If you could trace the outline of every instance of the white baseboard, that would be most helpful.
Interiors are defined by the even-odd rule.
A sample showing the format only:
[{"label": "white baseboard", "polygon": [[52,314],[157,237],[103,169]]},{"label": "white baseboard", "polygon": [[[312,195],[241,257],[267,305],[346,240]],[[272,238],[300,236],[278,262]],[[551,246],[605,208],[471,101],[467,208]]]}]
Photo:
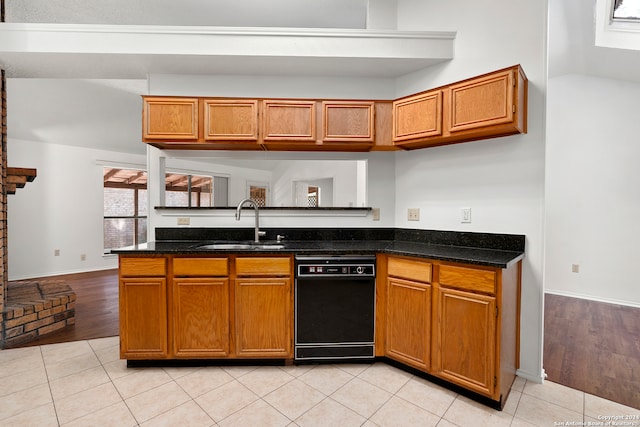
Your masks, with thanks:
[{"label": "white baseboard", "polygon": [[52,272],[48,274],[44,275],[44,274],[24,276],[12,277],[8,279],[9,281],[30,280],[37,279],[43,277],[52,277],[71,274],[75,274],[92,272],[99,271],[109,270],[113,270],[118,268],[117,264],[116,266],[106,266],[93,268],[89,269],[75,270],[59,272]]},{"label": "white baseboard", "polygon": [[570,292],[551,290],[545,289],[545,293],[569,297],[589,300],[606,303],[613,304],[628,306],[638,308],[640,308],[640,302],[636,302],[606,298],[589,295],[579,294]]},{"label": "white baseboard", "polygon": [[546,379],[547,376],[543,368],[540,373],[539,371],[535,373],[524,371],[519,369],[516,371],[516,375],[529,381],[531,381],[537,383],[543,383],[544,379]]}]

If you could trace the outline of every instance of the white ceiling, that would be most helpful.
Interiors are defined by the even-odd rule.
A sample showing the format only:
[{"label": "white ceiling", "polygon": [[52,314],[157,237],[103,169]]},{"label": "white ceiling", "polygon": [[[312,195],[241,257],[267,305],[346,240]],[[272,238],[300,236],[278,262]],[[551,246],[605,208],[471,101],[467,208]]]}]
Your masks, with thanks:
[{"label": "white ceiling", "polygon": [[335,28],[366,29],[367,0],[178,0],[5,0],[6,9],[5,21],[11,23],[107,24],[122,25],[216,26],[247,27]]}]

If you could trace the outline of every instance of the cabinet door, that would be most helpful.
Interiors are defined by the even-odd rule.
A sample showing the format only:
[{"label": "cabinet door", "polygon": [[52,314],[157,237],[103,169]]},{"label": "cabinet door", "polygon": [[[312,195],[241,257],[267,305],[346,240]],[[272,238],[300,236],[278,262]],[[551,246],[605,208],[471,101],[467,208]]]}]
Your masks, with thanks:
[{"label": "cabinet door", "polygon": [[513,122],[516,109],[514,102],[514,70],[510,69],[494,73],[449,86],[449,93],[450,111],[449,118],[449,131],[454,132]]},{"label": "cabinet door", "polygon": [[204,139],[211,142],[220,141],[257,142],[258,136],[258,100],[230,100],[204,100]]},{"label": "cabinet door", "polygon": [[263,141],[289,141],[312,142],[316,141],[316,101],[297,101],[275,100],[265,100],[263,103]]},{"label": "cabinet door", "polygon": [[235,335],[236,357],[268,357],[289,358],[292,354],[292,323],[293,313],[291,305],[291,283],[289,278],[238,278],[235,282]]},{"label": "cabinet door", "polygon": [[198,138],[198,98],[161,97],[143,97],[143,140],[167,140],[196,141]]},{"label": "cabinet door", "polygon": [[442,135],[442,103],[443,97],[441,89],[432,91],[400,99],[393,102],[393,143],[400,144],[405,141],[438,136]]},{"label": "cabinet door", "polygon": [[120,283],[120,350],[121,358],[134,359],[151,359],[164,358],[168,357],[167,322],[167,303],[166,278],[138,278],[121,278]]},{"label": "cabinet door", "polygon": [[438,302],[438,323],[437,328],[439,348],[437,360],[436,375],[474,391],[493,398],[496,380],[496,298],[492,297],[440,287]]},{"label": "cabinet door", "polygon": [[374,121],[374,102],[332,101],[325,101],[322,103],[323,111],[323,142],[366,142],[373,143],[375,126]]},{"label": "cabinet door", "polygon": [[386,344],[385,350],[386,356],[425,371],[430,371],[431,323],[431,285],[390,277],[387,282]]},{"label": "cabinet door", "polygon": [[229,280],[225,278],[174,278],[173,283],[173,325],[174,347],[175,357],[225,357],[229,355]]}]

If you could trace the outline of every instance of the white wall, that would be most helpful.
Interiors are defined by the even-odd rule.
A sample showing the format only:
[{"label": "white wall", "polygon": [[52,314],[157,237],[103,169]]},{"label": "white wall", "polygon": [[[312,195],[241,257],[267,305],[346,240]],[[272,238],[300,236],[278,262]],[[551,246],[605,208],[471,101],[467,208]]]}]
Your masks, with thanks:
[{"label": "white wall", "polygon": [[[537,381],[542,380],[543,252],[544,147],[544,95],[546,83],[545,54],[547,1],[515,2],[488,0],[472,2],[460,0],[398,0],[398,30],[457,30],[455,59],[447,63],[434,66],[398,79],[396,96],[402,96],[520,63],[529,79],[528,134],[396,154],[396,226],[416,228],[526,234],[526,257],[523,263],[520,376]],[[471,207],[472,224],[460,224],[461,207]],[[407,222],[407,208],[420,208],[420,222]]]},{"label": "white wall", "polygon": [[[637,164],[640,154],[638,134],[638,100],[640,96],[640,84],[582,75],[568,75],[550,79],[548,90],[546,218],[546,240],[545,288],[548,292],[631,305],[640,306],[640,288],[637,284],[636,265],[639,256],[640,224],[638,217],[640,210],[640,169]],[[579,264],[579,273],[572,273],[572,264]]]},{"label": "white wall", "polygon": [[274,170],[273,184],[272,188],[273,196],[273,206],[296,206],[295,201],[293,181],[319,181],[328,179],[332,181],[332,188],[320,188],[323,200],[321,206],[326,207],[346,207],[351,206],[356,207],[358,199],[357,194],[358,189],[357,162],[349,160],[341,161],[336,160],[332,161],[311,161],[281,162]]},{"label": "white wall", "polygon": [[[117,258],[113,256],[103,256],[103,164],[98,163],[99,159],[113,164],[145,166],[146,159],[141,156],[47,143],[10,139],[8,146],[8,157],[10,166],[37,168],[37,178],[8,198],[8,271],[10,280],[85,271],[117,268]],[[60,249],[60,256],[54,256],[54,249]],[[86,254],[86,261],[80,261],[80,254]]]}]

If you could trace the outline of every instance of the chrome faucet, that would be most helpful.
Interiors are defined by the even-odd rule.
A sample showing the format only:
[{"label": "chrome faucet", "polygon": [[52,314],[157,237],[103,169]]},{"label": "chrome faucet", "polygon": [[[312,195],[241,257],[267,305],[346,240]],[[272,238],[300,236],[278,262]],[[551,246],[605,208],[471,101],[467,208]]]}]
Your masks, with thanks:
[{"label": "chrome faucet", "polygon": [[259,229],[259,209],[258,204],[253,200],[248,198],[241,201],[238,205],[236,210],[235,219],[239,221],[241,217],[241,213],[242,207],[246,204],[252,205],[255,210],[255,227],[254,242],[259,243],[259,237],[265,235],[265,232],[261,232]]}]

